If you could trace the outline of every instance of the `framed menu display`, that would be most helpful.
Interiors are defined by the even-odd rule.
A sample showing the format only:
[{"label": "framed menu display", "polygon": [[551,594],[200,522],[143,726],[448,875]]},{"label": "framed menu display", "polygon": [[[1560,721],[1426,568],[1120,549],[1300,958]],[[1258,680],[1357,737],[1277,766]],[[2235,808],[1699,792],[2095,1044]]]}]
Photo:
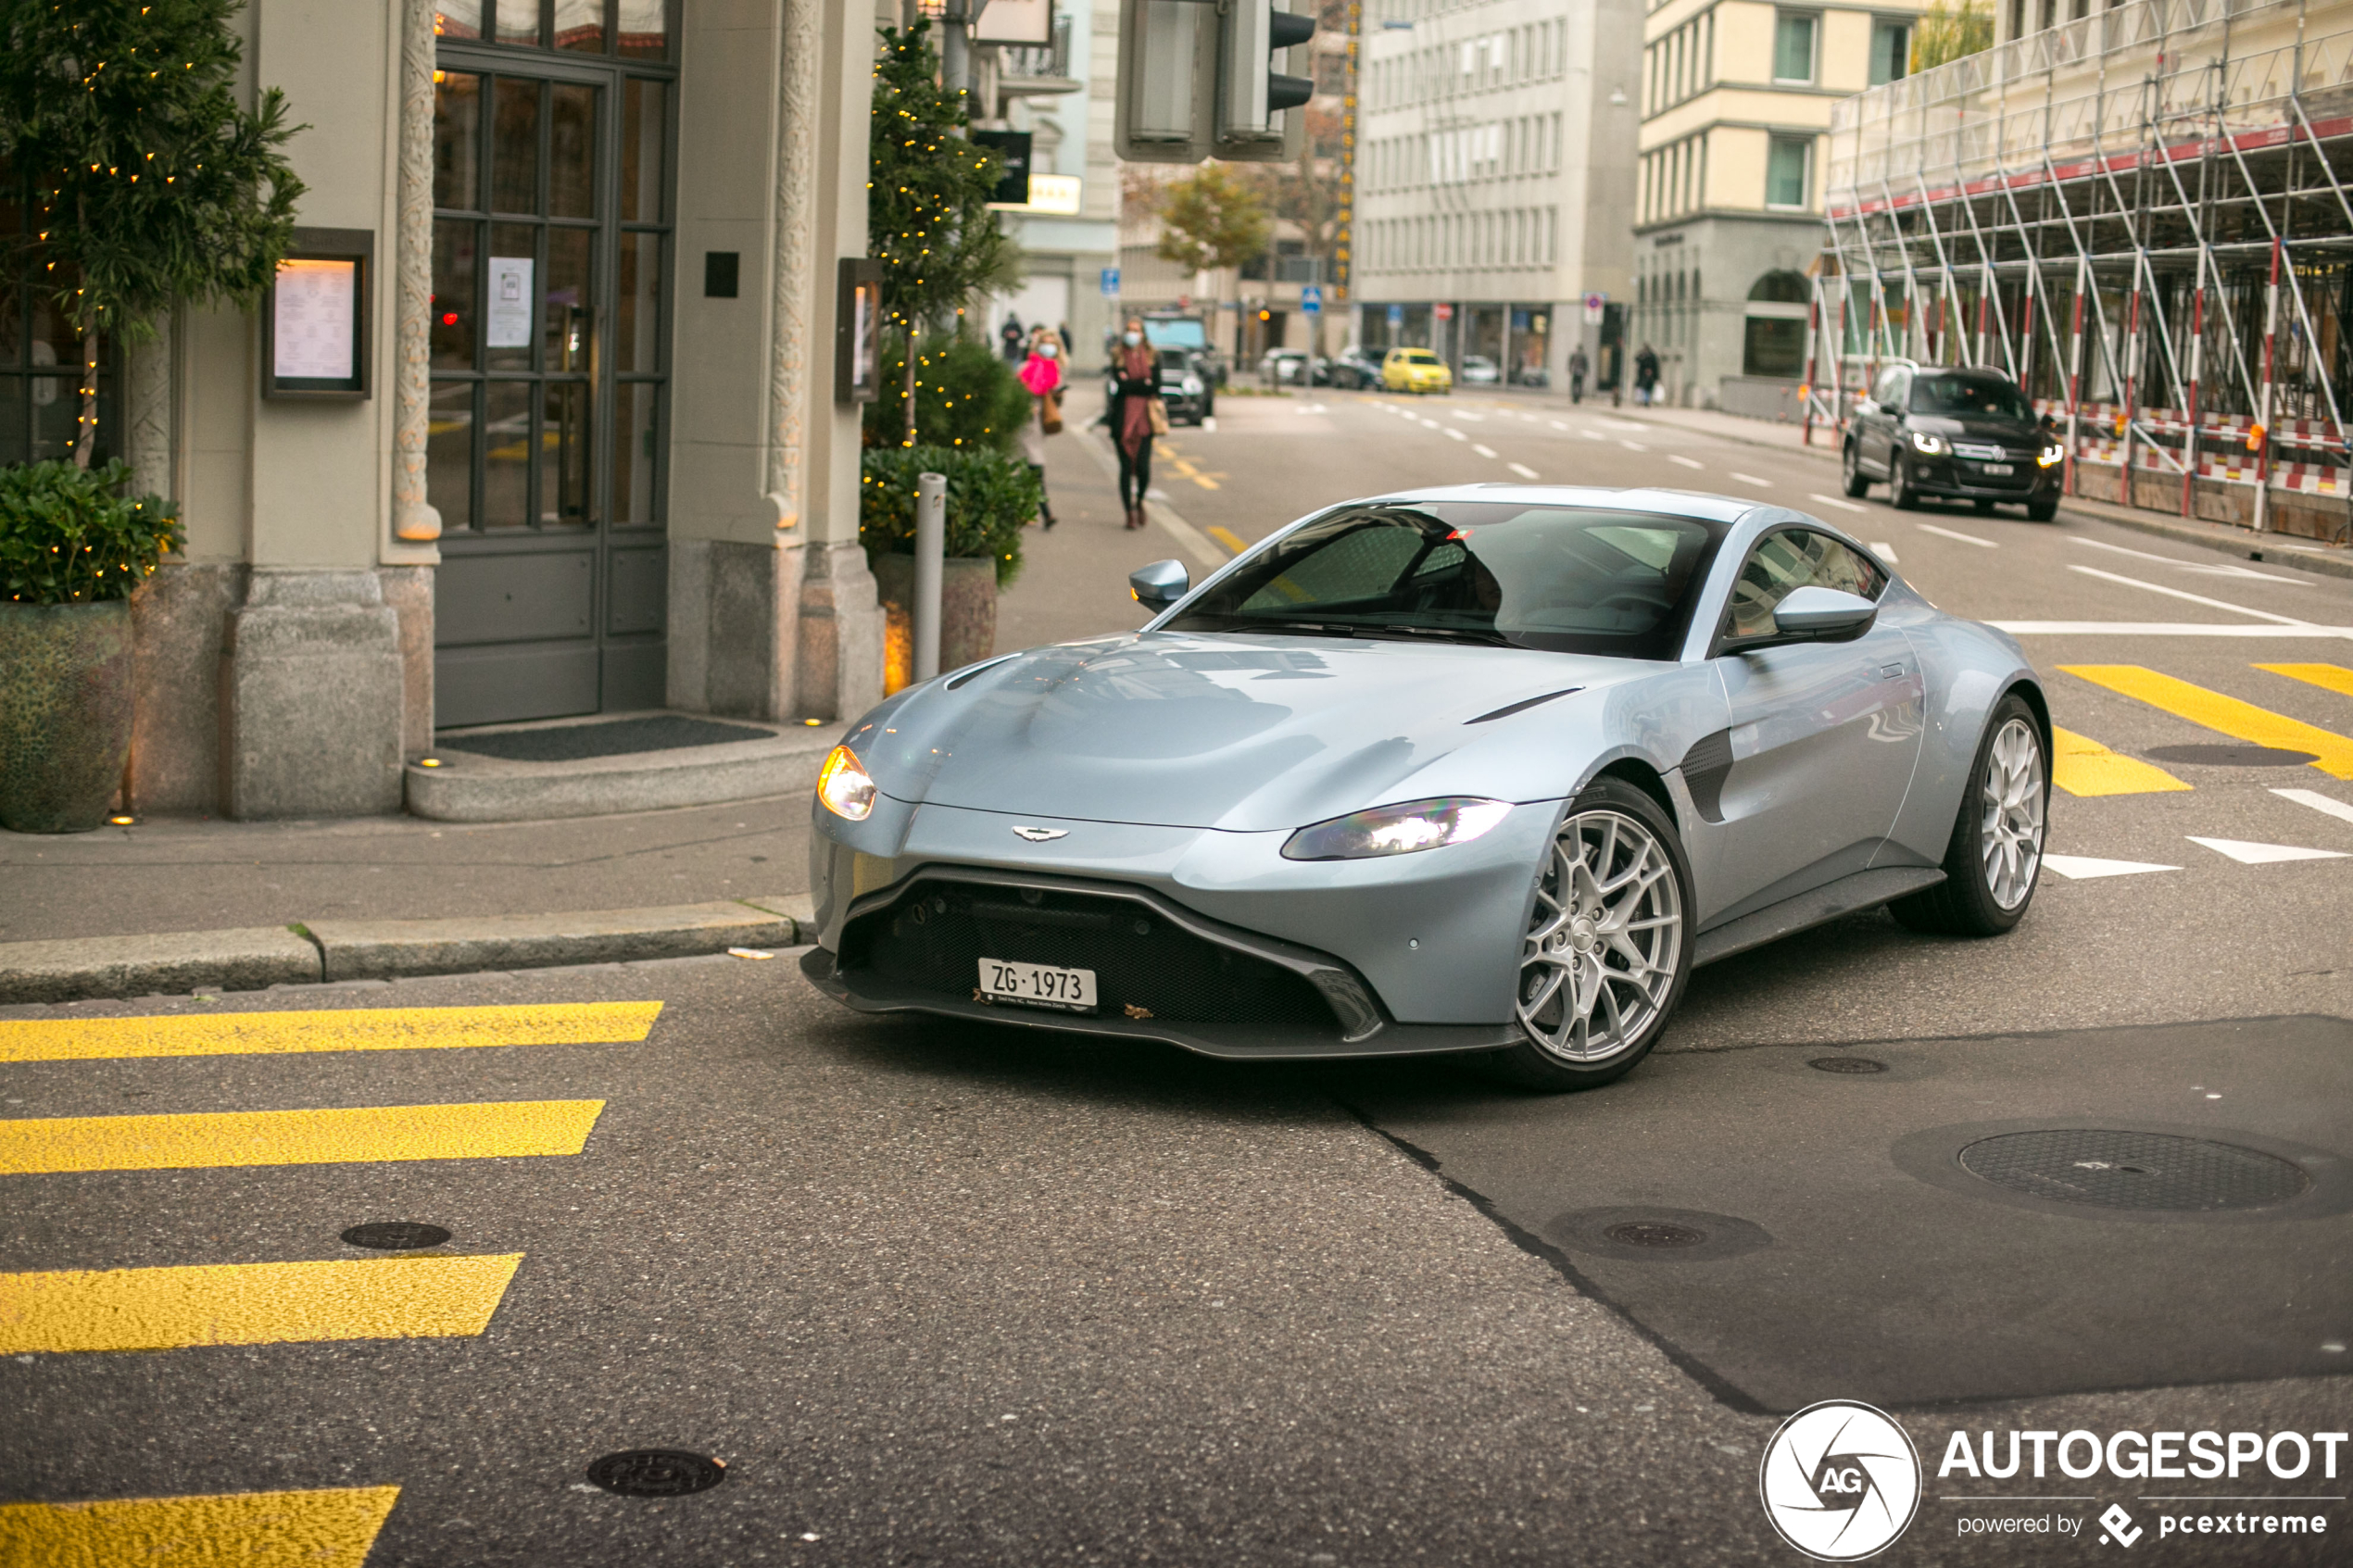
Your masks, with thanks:
[{"label": "framed menu display", "polygon": [[263,308],[262,395],[269,398],[365,400],[371,395],[369,350],[372,333],[373,233],[364,230],[296,228],[293,245],[282,261]]}]

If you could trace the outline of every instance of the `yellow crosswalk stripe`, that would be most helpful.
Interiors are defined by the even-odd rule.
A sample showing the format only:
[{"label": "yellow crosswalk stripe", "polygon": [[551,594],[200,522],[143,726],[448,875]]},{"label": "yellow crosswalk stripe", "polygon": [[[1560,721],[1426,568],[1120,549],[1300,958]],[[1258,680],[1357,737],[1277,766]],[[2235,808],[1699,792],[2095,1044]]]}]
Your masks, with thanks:
[{"label": "yellow crosswalk stripe", "polygon": [[1212,538],[1237,556],[1244,552],[1248,547],[1246,542],[1231,531],[1220,525],[1210,525],[1202,531]]},{"label": "yellow crosswalk stripe", "polygon": [[2257,669],[2309,684],[2345,696],[2353,696],[2353,669],[2327,663],[2256,664]]},{"label": "yellow crosswalk stripe", "polygon": [[657,1001],[491,1007],[375,1009],[0,1022],[0,1062],[246,1054],[474,1047],[522,1045],[633,1043],[646,1039],[663,1004]]},{"label": "yellow crosswalk stripe", "polygon": [[2059,666],[2063,671],[2186,720],[2250,744],[2312,753],[2316,759],[2312,766],[2338,779],[2353,779],[2353,739],[2142,667],[2127,665]]},{"label": "yellow crosswalk stripe", "polygon": [[278,1262],[0,1274],[0,1354],[149,1350],[207,1346],[412,1337],[475,1336],[484,1330],[524,1254]]},{"label": "yellow crosswalk stripe", "polygon": [[2190,790],[2192,786],[2152,764],[2120,754],[2088,737],[2054,725],[2053,784],[2077,797]]},{"label": "yellow crosswalk stripe", "polygon": [[360,1568],[399,1494],[397,1486],[98,1500],[64,1504],[33,1502],[0,1505],[0,1568],[120,1568],[127,1564],[184,1565],[188,1568]]},{"label": "yellow crosswalk stripe", "polygon": [[605,1103],[602,1099],[469,1103],[338,1109],[30,1119],[0,1121],[0,1175],[93,1172],[573,1155],[579,1154]]}]

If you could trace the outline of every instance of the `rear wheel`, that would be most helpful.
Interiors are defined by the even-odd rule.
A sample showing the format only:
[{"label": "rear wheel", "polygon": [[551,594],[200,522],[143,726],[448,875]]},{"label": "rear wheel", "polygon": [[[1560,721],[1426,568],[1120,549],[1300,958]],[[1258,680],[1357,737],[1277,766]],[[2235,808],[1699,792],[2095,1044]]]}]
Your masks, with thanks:
[{"label": "rear wheel", "polygon": [[1523,939],[1514,1015],[1523,1041],[1490,1058],[1496,1074],[1523,1086],[1553,1092],[1597,1086],[1623,1075],[1650,1050],[1680,999],[1690,971],[1690,869],[1672,822],[1652,797],[1623,781],[1603,777],[1578,797],[1557,830],[1538,875],[1528,931]]},{"label": "rear wheel", "polygon": [[2023,915],[2037,885],[2046,831],[2049,774],[2042,730],[2027,702],[2013,693],[1995,706],[1981,741],[1944,863],[1945,883],[1894,902],[1889,908],[1900,922],[1916,931],[1990,936],[2010,931]]},{"label": "rear wheel", "polygon": [[1860,470],[1856,443],[1850,442],[1844,445],[1842,458],[1843,492],[1849,497],[1861,497],[1867,495],[1870,481]]}]

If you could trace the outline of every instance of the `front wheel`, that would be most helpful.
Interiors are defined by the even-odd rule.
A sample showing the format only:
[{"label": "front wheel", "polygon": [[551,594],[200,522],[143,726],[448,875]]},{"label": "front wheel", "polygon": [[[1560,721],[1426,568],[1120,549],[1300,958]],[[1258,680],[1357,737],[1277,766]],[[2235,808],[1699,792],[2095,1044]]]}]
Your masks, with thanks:
[{"label": "front wheel", "polygon": [[1906,462],[1901,456],[1891,457],[1889,467],[1890,504],[1899,510],[1916,510],[1919,506],[1919,495],[1910,482]]},{"label": "front wheel", "polygon": [[1893,902],[1891,911],[1906,927],[1925,932],[1980,936],[2007,933],[2023,917],[2037,884],[2046,833],[2049,777],[2043,731],[2027,703],[2014,692],[1997,703],[1989,720],[1969,778],[1944,865],[1945,883]]},{"label": "front wheel", "polygon": [[1514,1012],[1522,1042],[1490,1058],[1496,1074],[1521,1086],[1552,1092],[1599,1086],[1623,1075],[1650,1050],[1680,999],[1690,971],[1691,948],[1687,928],[1692,883],[1689,864],[1669,817],[1649,796],[1623,781],[1604,777],[1579,795],[1557,830],[1537,877],[1528,930],[1523,939]]},{"label": "front wheel", "polygon": [[2029,520],[2037,522],[2049,522],[2055,518],[2057,503],[2056,499],[2030,501],[2026,506],[2026,514]]},{"label": "front wheel", "polygon": [[1867,495],[1870,483],[1869,477],[1860,470],[1856,445],[1850,441],[1843,448],[1842,458],[1843,492],[1848,497],[1861,497]]}]

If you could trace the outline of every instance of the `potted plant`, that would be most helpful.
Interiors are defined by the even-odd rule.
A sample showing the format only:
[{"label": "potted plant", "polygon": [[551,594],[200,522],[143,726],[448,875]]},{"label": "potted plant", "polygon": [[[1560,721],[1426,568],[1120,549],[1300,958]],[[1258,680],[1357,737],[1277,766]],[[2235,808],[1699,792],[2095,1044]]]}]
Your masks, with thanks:
[{"label": "potted plant", "polygon": [[861,535],[887,617],[885,692],[898,691],[911,682],[915,515],[919,474],[938,471],[947,478],[945,546],[943,566],[940,668],[946,671],[986,659],[993,652],[997,594],[1020,572],[1023,530],[1038,512],[1040,487],[1026,463],[988,446],[869,448],[862,463]]},{"label": "potted plant", "polygon": [[132,710],[131,595],[182,541],[175,508],[157,495],[124,495],[132,470],[119,458],[93,470],[59,460],[0,469],[0,826],[22,833],[83,832],[100,827],[121,777],[130,745]]}]

